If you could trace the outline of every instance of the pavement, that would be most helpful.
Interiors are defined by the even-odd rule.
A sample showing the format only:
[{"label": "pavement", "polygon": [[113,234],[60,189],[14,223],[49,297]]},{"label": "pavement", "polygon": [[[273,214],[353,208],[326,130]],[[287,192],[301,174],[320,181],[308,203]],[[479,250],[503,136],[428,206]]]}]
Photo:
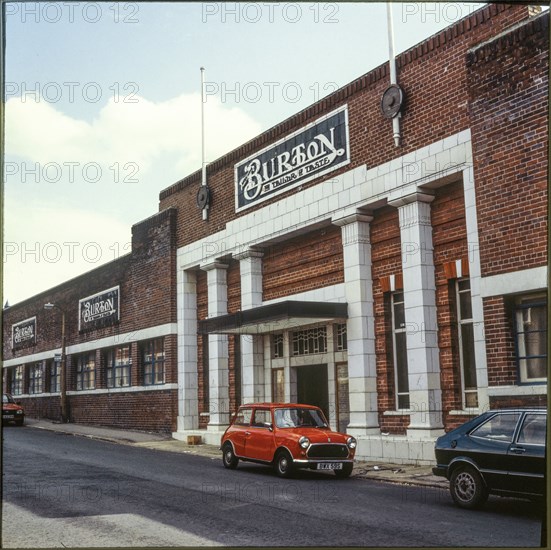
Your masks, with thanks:
[{"label": "pavement", "polygon": [[[66,424],[45,419],[37,419],[26,417],[25,426],[34,428],[121,444],[169,452],[193,454],[221,460],[221,453],[218,446],[205,444],[190,445],[187,442],[173,439],[169,434],[163,434],[81,424],[66,423]],[[432,475],[432,466],[399,465],[379,462],[357,460],[351,477],[408,485],[430,487],[447,490],[449,482],[444,478]]]}]

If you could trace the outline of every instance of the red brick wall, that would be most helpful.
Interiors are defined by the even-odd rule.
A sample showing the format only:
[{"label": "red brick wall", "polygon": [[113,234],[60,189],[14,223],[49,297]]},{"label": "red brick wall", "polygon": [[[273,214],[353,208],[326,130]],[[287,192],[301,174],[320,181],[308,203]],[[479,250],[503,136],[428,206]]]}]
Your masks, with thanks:
[{"label": "red brick wall", "polygon": [[480,251],[483,276],[487,276],[546,265],[547,261],[548,110],[548,77],[549,35],[547,14],[469,55],[467,63],[470,107],[470,122],[475,163],[474,172],[476,186]]},{"label": "red brick wall", "polygon": [[483,299],[485,334],[488,368],[488,382],[490,386],[512,385],[518,383],[515,359],[515,353],[513,331],[512,304],[508,303],[504,297],[499,296]]},{"label": "red brick wall", "polygon": [[375,319],[377,387],[378,397],[379,421],[382,431],[397,434],[404,434],[409,421],[409,415],[393,416],[384,416],[382,412],[396,410],[395,387],[395,377],[393,360],[390,294],[384,294],[380,282],[380,278],[390,275],[402,274],[400,233],[397,208],[385,207],[374,212],[374,218],[370,225],[370,238],[372,249],[372,269]]},{"label": "red brick wall", "polygon": [[[176,322],[176,286],[175,281],[176,243],[175,238],[176,210],[164,211],[132,227],[132,253],[4,310],[3,329],[3,359],[7,360],[25,356],[55,349],[61,347],[61,315],[58,310],[44,311],[43,306],[47,301],[59,305],[66,312],[66,346],[111,337],[115,346],[126,343],[116,335],[127,333],[132,334],[149,327]],[[120,284],[120,322],[110,327],[78,332],[78,300]],[[34,315],[37,319],[37,331],[36,344],[15,351],[11,349],[11,325]],[[143,428],[167,431],[175,427],[176,416],[172,418],[177,402],[171,403],[170,399],[176,399],[176,392],[160,391],[166,411],[144,421]],[[55,419],[59,417],[58,397],[47,398],[21,397],[28,414],[32,416],[34,411],[41,416]],[[101,411],[106,399],[96,395],[75,397],[75,404],[98,398],[94,411],[87,412],[78,406],[72,421],[110,424],[102,419]],[[177,383],[177,336],[167,336],[165,340],[165,382]],[[143,385],[143,373],[138,343],[132,343],[132,385]],[[96,389],[106,388],[105,349],[93,352],[96,360]],[[77,355],[67,355],[67,390],[76,390],[76,373]],[[126,420],[121,415],[117,425],[138,426],[140,420],[139,407],[129,400],[129,414]],[[28,364],[24,391],[28,391]],[[158,392],[154,391],[144,394],[149,398]],[[112,400],[120,400],[122,394],[117,394]],[[48,399],[52,400],[52,404],[45,404]],[[148,412],[160,410],[155,407]],[[137,399],[139,394],[132,394]]]},{"label": "red brick wall", "polygon": [[[224,229],[226,223],[236,218],[234,194],[234,164],[275,141],[315,120],[324,114],[346,103],[349,109],[351,164],[331,174],[333,176],[361,165],[375,166],[467,128],[469,124],[467,79],[465,57],[469,48],[485,40],[517,22],[528,17],[528,7],[503,4],[491,4],[399,56],[397,62],[400,73],[400,81],[408,98],[408,106],[402,118],[403,142],[399,149],[394,147],[390,121],[382,116],[379,109],[381,94],[388,85],[387,63],[380,66],[341,89],[270,129],[254,139],[210,164],[207,169],[208,181],[212,191],[212,201],[208,221],[203,221],[195,199],[200,180],[200,171],[194,173],[160,193],[160,208],[175,207],[187,214],[179,219],[177,242],[180,247]],[[278,197],[246,210],[246,214],[281,199]],[[319,178],[303,185],[302,189],[319,183]],[[290,191],[286,196],[296,193],[296,189]],[[435,109],[435,96],[439,102]]]},{"label": "red brick wall", "polygon": [[334,226],[330,226],[323,229],[317,230],[305,235],[271,246],[264,251],[263,264],[263,297],[265,301],[344,282],[343,257],[341,234],[341,228]]},{"label": "red brick wall", "polygon": [[468,259],[468,249],[466,237],[465,206],[464,202],[463,183],[459,181],[437,190],[431,208],[431,219],[433,230],[437,315],[437,323],[443,411],[443,420],[445,425],[456,420],[448,416],[449,410],[462,410],[461,381],[458,332],[454,284],[456,280],[447,280],[443,264],[460,259]]},{"label": "red brick wall", "polygon": [[72,422],[147,431],[164,432],[176,431],[177,405],[177,390],[162,390],[158,391],[98,394],[72,395],[68,397]]}]

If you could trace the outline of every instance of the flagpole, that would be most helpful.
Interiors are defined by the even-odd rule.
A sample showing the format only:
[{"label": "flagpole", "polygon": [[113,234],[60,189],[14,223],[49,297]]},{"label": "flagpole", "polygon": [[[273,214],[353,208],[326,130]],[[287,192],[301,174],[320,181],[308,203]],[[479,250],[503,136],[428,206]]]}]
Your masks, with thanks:
[{"label": "flagpole", "polygon": [[[205,71],[205,67],[200,67],[201,75],[201,164],[201,185],[206,187],[207,185],[205,153],[205,82],[204,75]],[[208,218],[208,204],[202,210],[202,215],[204,221]]]},{"label": "flagpole", "polygon": [[[393,21],[391,8],[391,4],[387,1],[386,5],[387,13],[387,25],[389,49],[389,57],[390,75],[391,85],[396,85],[398,84],[394,46],[394,40]],[[393,130],[393,136],[396,148],[400,146],[401,135],[400,128],[400,113],[392,118]]]}]

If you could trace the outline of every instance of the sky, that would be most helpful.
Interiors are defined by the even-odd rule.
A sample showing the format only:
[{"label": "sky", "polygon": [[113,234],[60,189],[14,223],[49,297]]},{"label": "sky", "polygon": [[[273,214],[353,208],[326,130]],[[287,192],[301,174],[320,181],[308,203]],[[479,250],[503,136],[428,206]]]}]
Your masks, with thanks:
[{"label": "sky", "polygon": [[[84,2],[51,2],[5,3],[6,42],[4,208],[3,257],[4,267],[3,300],[12,305],[130,252],[131,226],[157,212],[159,192],[201,167],[201,66],[205,67],[205,116],[206,162],[210,162],[384,62],[389,58],[385,3],[250,2],[246,3]],[[477,9],[483,4],[406,2],[392,4],[396,53],[402,52]]]}]

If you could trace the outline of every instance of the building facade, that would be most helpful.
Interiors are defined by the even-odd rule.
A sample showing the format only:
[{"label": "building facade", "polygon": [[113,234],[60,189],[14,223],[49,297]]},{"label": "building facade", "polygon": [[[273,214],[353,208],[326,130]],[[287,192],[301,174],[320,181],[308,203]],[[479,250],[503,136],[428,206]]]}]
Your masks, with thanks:
[{"label": "building facade", "polygon": [[[254,401],[297,401],[321,405],[333,426],[358,437],[358,457],[399,462],[431,463],[435,437],[489,408],[522,404],[543,405],[547,403],[547,290],[548,16],[525,6],[492,3],[397,57],[399,85],[405,98],[398,115],[402,142],[395,146],[391,121],[382,114],[390,85],[386,63],[208,165],[206,186],[199,171],[160,192],[160,214],[133,227],[133,250],[130,255],[4,311],[4,387],[19,396],[29,410],[48,417],[60,404],[45,382],[37,397],[36,372],[40,364],[51,381],[60,330],[51,311],[41,311],[43,301],[63,304],[68,314],[68,376],[72,421],[171,431],[176,439],[199,434],[205,442],[216,443],[238,404]],[[86,303],[94,313],[113,287],[120,298],[120,320],[87,330],[77,325]],[[163,375],[151,383],[151,358],[162,348]],[[13,334],[29,334],[27,344],[16,343]],[[95,370],[94,388],[82,373]]]}]

